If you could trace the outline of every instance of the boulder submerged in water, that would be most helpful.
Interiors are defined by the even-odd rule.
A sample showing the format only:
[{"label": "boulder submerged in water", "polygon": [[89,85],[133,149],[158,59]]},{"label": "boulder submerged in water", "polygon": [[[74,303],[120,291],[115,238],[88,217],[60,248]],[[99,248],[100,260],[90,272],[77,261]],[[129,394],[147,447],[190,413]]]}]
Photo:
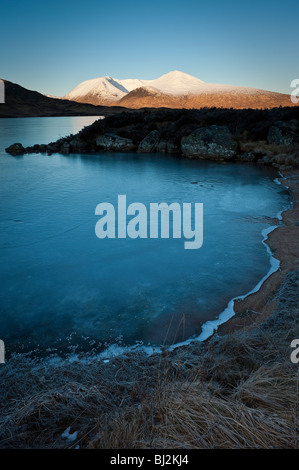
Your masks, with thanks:
[{"label": "boulder submerged in water", "polygon": [[13,144],[4,150],[7,152],[7,153],[13,156],[23,155],[27,152],[21,143],[15,143]]},{"label": "boulder submerged in water", "polygon": [[236,156],[237,150],[237,144],[232,134],[226,126],[221,126],[211,125],[213,126],[199,128],[195,129],[190,135],[182,137],[181,142],[181,148],[183,155],[184,155],[190,158],[206,158],[218,160],[229,160]]}]

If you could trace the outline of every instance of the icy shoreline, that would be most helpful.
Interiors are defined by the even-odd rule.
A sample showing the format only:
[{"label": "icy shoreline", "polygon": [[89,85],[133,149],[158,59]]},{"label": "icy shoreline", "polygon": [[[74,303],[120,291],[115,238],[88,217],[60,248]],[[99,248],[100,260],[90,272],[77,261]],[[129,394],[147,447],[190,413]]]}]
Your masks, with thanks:
[{"label": "icy shoreline", "polygon": [[[145,353],[148,357],[154,354],[160,354],[173,351],[178,348],[189,345],[192,343],[198,343],[203,342],[210,338],[217,331],[218,327],[226,322],[236,315],[234,308],[235,301],[243,300],[252,294],[257,293],[268,278],[280,268],[280,261],[274,257],[270,248],[266,242],[269,234],[279,227],[279,225],[274,225],[262,230],[262,244],[264,245],[269,256],[270,264],[270,268],[263,278],[248,292],[240,296],[233,297],[229,302],[226,307],[218,316],[215,320],[209,320],[203,323],[201,333],[196,337],[193,336],[183,341],[167,346],[159,346],[145,345],[140,343],[130,346],[121,346],[115,343],[111,344],[104,350],[98,353],[87,353],[89,352],[72,353],[64,357],[55,354],[50,357],[44,357],[41,360],[51,366],[60,365],[64,363],[69,364],[76,362],[87,364],[94,361],[99,361],[108,364],[114,358],[130,353]],[[292,208],[292,202],[289,207],[282,210],[277,214],[276,218],[281,221],[282,219],[282,213]],[[282,185],[276,177],[272,182]],[[281,178],[285,177],[280,173]]]}]

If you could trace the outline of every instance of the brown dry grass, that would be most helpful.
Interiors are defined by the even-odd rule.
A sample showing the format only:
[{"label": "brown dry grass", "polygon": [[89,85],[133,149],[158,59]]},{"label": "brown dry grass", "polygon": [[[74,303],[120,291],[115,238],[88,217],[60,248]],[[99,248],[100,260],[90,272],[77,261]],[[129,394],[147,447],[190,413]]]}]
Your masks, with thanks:
[{"label": "brown dry grass", "polygon": [[269,152],[269,153],[274,155],[283,154],[288,154],[293,153],[293,152],[298,150],[297,146],[293,145],[281,145],[269,144],[265,141],[249,141],[245,142],[241,142],[240,145],[240,150],[243,152]]},{"label": "brown dry grass", "polygon": [[[178,374],[170,380],[163,376],[151,395],[140,402],[123,410],[118,410],[113,417],[109,416],[98,434],[88,446],[98,448],[200,449],[245,448],[298,448],[298,387],[299,379],[298,370],[287,361],[281,363],[276,360],[262,365],[261,349],[256,344],[264,342],[260,336],[251,345],[250,335],[240,335],[238,333],[230,338],[226,345],[226,352],[219,350],[215,343],[208,353],[208,359],[193,367],[189,374],[183,378]],[[229,348],[229,342],[237,340],[233,348]],[[234,356],[234,349],[238,349],[238,357]],[[212,358],[216,348],[219,355]],[[267,340],[263,346],[269,345]],[[243,344],[243,350],[238,348]]]},{"label": "brown dry grass", "polygon": [[[146,107],[164,107],[182,109],[180,108],[191,109],[199,109],[205,107],[244,109],[250,108],[255,109],[268,109],[281,106],[284,107],[297,106],[290,100],[290,95],[260,90],[260,93],[245,94],[236,90],[229,92],[202,93],[197,95],[192,95],[176,96],[160,93],[154,93],[149,91],[146,93],[144,89],[138,89],[133,91],[114,104],[134,109]],[[101,101],[87,101],[93,104],[101,104]]]}]

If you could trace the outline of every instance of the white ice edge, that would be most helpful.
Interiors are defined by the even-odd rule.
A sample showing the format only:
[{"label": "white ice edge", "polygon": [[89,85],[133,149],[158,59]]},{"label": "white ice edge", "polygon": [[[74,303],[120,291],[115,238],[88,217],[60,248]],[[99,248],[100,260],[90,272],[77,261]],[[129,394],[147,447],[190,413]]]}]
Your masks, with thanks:
[{"label": "white ice edge", "polygon": [[278,225],[275,226],[272,226],[262,231],[263,238],[262,242],[266,248],[268,253],[270,257],[270,268],[268,272],[257,284],[251,291],[241,296],[238,296],[231,299],[224,311],[219,315],[217,319],[212,321],[208,321],[202,325],[202,331],[200,335],[196,338],[192,338],[188,341],[173,345],[169,349],[171,350],[182,345],[189,344],[194,341],[204,341],[214,334],[220,325],[226,322],[235,315],[234,306],[234,302],[237,300],[243,300],[250,295],[258,291],[261,287],[266,279],[272,274],[278,270],[281,262],[274,257],[269,247],[265,242],[268,238],[268,234],[278,227]]},{"label": "white ice edge", "polygon": [[[264,242],[267,240],[269,234],[279,226],[275,225],[262,230],[262,234],[263,238],[262,242],[266,249],[270,259],[270,267],[268,272],[257,284],[253,289],[244,295],[235,297],[231,299],[226,308],[220,314],[217,319],[212,321],[208,321],[202,325],[202,331],[200,335],[195,338],[191,338],[183,342],[175,344],[169,347],[169,350],[172,350],[178,347],[189,344],[195,341],[204,341],[213,335],[220,325],[226,322],[230,319],[235,315],[234,306],[234,302],[237,300],[243,300],[250,295],[258,291],[261,287],[267,278],[268,278],[275,272],[279,269],[280,265],[280,261],[275,258],[272,253],[267,243]],[[279,211],[276,217],[278,220],[282,220],[282,213],[287,209],[282,209],[284,210]],[[277,184],[282,185],[282,184],[277,177],[276,179],[272,180]],[[280,178],[286,179],[283,175],[279,172]],[[283,185],[287,190],[288,186]]]}]

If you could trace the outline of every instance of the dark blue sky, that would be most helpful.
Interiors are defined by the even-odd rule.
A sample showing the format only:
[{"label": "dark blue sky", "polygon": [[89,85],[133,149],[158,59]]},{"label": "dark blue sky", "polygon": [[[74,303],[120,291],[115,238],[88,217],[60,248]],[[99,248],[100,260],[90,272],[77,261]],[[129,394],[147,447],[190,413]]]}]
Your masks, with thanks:
[{"label": "dark blue sky", "polygon": [[235,1],[167,0],[144,2],[128,0],[80,0],[52,1],[1,0],[0,9],[0,77],[42,92],[60,96],[68,92],[82,81],[107,75],[120,79],[129,78],[154,79],[172,70],[181,70],[208,82],[250,86],[287,93],[291,92],[290,83],[292,79],[299,78],[298,44],[299,40],[299,2],[293,0],[286,2],[255,0],[248,2]]}]

